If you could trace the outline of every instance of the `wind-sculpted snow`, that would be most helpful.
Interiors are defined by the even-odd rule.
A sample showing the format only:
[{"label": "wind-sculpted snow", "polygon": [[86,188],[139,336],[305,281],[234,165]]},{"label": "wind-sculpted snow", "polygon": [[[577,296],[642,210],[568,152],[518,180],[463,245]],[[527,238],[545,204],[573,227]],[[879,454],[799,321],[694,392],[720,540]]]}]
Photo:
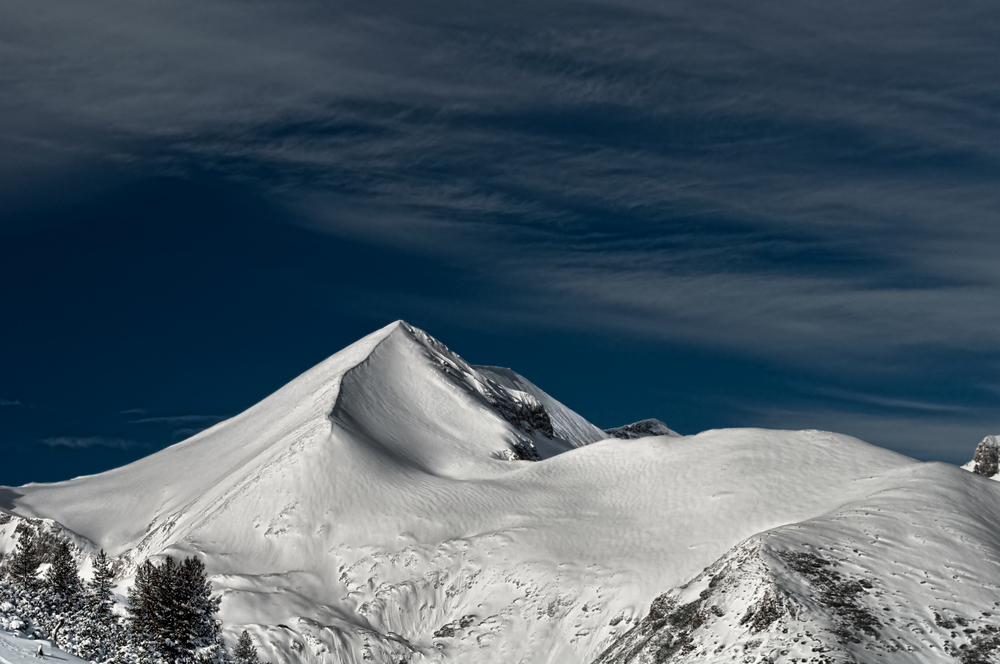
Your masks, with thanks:
[{"label": "wind-sculpted snow", "polygon": [[65,524],[75,524],[72,528],[112,553],[119,553],[147,537],[151,541],[169,539],[163,531],[171,531],[182,517],[195,518],[218,501],[220,494],[233,485],[252,479],[255,473],[294,446],[329,428],[323,423],[337,396],[343,373],[364,360],[375,346],[395,328],[391,325],[362,339],[313,368],[250,409],[165,450],[124,467],[96,475],[48,485],[30,484],[16,490],[23,495],[14,499],[19,514],[46,516]]},{"label": "wind-sculpted snow", "polygon": [[[275,662],[591,662],[646,611],[657,595],[692,578],[742,540],[769,529],[814,518],[872,494],[887,474],[917,463],[846,436],[815,431],[715,430],[692,436],[652,436],[629,440],[600,440],[607,435],[510,370],[472,366],[420,331],[398,322],[345,349],[241,415],[151,457],[115,471],[53,485],[30,485],[16,489],[12,509],[21,516],[50,516],[118,556],[124,576],[150,555],[202,555],[215,587],[223,593],[222,616],[230,636],[246,629],[256,636],[263,660]],[[531,444],[540,462],[498,459],[498,455]],[[526,405],[529,416],[514,418],[500,400]],[[532,415],[544,411],[552,431]]]},{"label": "wind-sculpted snow", "polygon": [[[423,332],[402,324],[378,344],[364,361],[344,375],[341,391],[329,417],[335,425],[368,448],[397,461],[400,467],[455,477],[478,476],[504,471],[508,468],[493,463],[505,450],[517,453],[506,458],[545,458],[593,441],[576,438],[577,429],[554,425],[543,403],[532,393],[506,386],[477,370]],[[547,402],[558,407],[558,403],[545,395]]]}]

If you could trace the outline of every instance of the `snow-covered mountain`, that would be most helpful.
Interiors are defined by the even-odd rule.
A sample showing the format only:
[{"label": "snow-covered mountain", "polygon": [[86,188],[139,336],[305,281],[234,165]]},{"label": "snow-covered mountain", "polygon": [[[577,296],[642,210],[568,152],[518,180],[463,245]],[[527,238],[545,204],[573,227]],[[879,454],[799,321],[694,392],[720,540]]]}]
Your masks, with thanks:
[{"label": "snow-covered mountain", "polygon": [[827,585],[872,579],[872,587],[846,593],[878,615],[880,646],[821,646],[828,661],[896,661],[888,657],[930,643],[947,662],[946,640],[956,649],[977,635],[941,637],[925,620],[936,610],[945,626],[961,618],[978,631],[988,629],[1000,545],[994,506],[1000,486],[942,464],[923,464],[846,436],[816,431],[716,430],[682,438],[656,420],[620,428],[622,436],[602,431],[511,370],[470,365],[425,333],[398,321],[346,348],[235,418],[124,468],[59,483],[0,490],[0,505],[10,514],[0,526],[0,547],[21,518],[51,518],[78,536],[80,552],[99,546],[118,557],[125,579],[147,556],[200,554],[223,598],[222,615],[231,636],[246,628],[254,635],[264,660],[275,662],[647,662],[679,657],[700,661],[779,661],[783,649],[809,662],[801,632],[821,640],[841,627],[840,607],[824,593]]}]

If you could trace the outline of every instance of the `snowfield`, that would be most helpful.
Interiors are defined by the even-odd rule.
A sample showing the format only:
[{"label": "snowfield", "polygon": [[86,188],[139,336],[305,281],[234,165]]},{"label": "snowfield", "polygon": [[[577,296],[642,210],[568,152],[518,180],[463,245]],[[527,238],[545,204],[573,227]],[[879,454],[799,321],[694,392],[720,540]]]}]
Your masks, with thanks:
[{"label": "snowfield", "polygon": [[398,321],[349,346],[245,412],[177,445],[122,468],[61,483],[4,489],[8,517],[0,516],[0,546],[10,551],[13,529],[22,518],[50,518],[73,533],[84,554],[102,547],[122,561],[121,594],[136,566],[150,556],[200,554],[222,599],[222,617],[231,640],[245,628],[256,638],[262,659],[273,662],[548,662],[989,661],[961,657],[979,648],[987,659],[1000,605],[1000,525],[996,509],[1000,485],[951,466],[921,463],[847,436],[818,431],[718,430],[681,437],[655,419],[603,432],[509,369],[471,366],[425,333]]}]

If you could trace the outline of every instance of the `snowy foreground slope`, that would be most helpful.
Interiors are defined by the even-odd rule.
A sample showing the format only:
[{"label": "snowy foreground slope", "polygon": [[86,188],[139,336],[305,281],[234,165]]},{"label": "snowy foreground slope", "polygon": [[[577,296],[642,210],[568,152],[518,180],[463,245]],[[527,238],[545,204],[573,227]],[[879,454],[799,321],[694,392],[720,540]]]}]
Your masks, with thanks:
[{"label": "snowy foreground slope", "polygon": [[[0,630],[0,664],[39,664],[43,662],[58,662],[68,664],[86,664],[86,660],[80,659],[52,646],[50,641],[39,641],[31,639],[23,638],[14,633]],[[42,657],[37,656],[39,646],[42,646]]]},{"label": "snowy foreground slope", "polygon": [[[120,558],[125,579],[147,556],[201,555],[223,600],[222,615],[230,636],[246,628],[256,637],[263,659],[275,662],[524,662],[783,661],[949,661],[992,623],[999,578],[998,484],[942,464],[922,464],[846,436],[816,431],[717,430],[682,438],[657,421],[606,434],[510,370],[469,365],[420,330],[398,321],[341,351],[244,413],[173,447],[118,470],[61,483],[0,490],[0,505],[14,516],[0,528],[0,547],[9,545],[12,526],[21,517],[53,519],[76,534],[82,551],[101,546]],[[864,590],[833,588],[878,617],[842,628],[844,608],[822,588],[856,580]]]}]

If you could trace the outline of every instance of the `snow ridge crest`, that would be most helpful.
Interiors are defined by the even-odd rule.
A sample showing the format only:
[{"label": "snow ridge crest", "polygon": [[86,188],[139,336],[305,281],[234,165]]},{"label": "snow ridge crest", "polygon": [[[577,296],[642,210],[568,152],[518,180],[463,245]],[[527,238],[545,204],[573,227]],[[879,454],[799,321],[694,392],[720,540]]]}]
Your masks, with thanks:
[{"label": "snow ridge crest", "polygon": [[[425,348],[431,359],[440,371],[488,405],[509,423],[526,434],[539,434],[551,440],[555,434],[551,419],[543,404],[533,395],[527,392],[508,388],[480,372],[442,343],[425,332],[399,320],[399,327]],[[535,449],[529,441],[523,441],[528,449]],[[527,452],[530,459],[531,453]]]}]

